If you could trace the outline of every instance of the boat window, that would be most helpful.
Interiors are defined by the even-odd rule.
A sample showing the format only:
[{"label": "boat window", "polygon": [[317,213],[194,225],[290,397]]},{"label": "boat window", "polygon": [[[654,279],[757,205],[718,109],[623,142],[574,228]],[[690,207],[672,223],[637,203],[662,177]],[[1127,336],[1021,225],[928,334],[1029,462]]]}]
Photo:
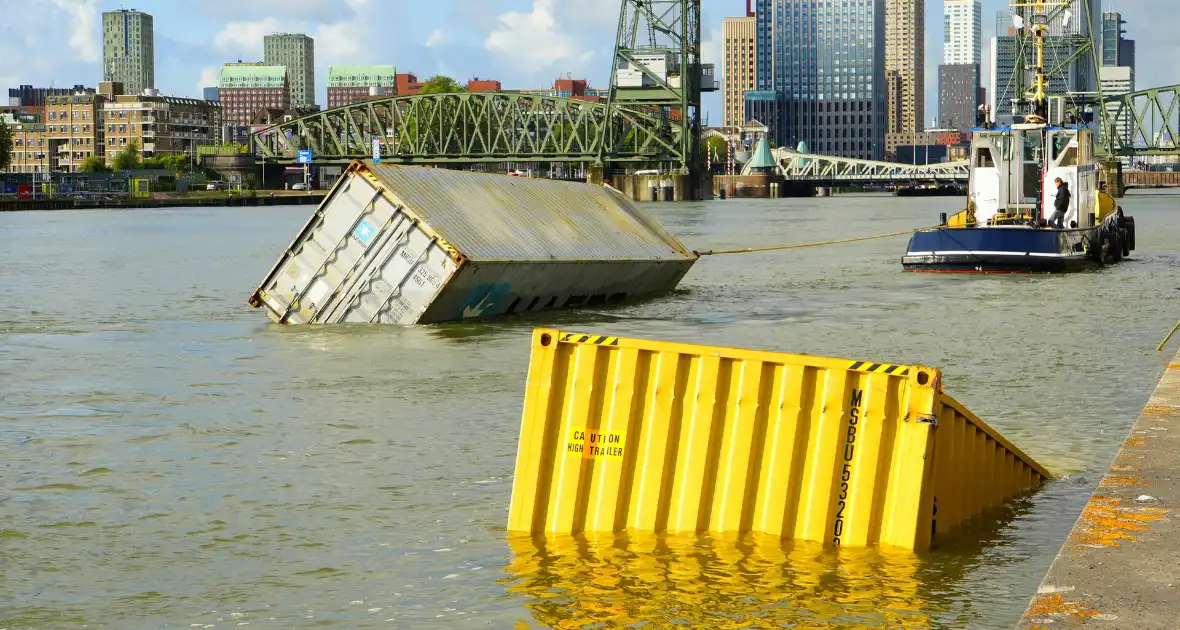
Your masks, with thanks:
[{"label": "boat window", "polygon": [[1055,133],[1053,137],[1053,161],[1057,163],[1057,159],[1061,157],[1061,152],[1064,151],[1069,143],[1069,136],[1063,133]]},{"label": "boat window", "polygon": [[993,168],[995,165],[992,155],[991,149],[986,147],[977,149],[976,161],[975,166],[978,168]]},{"label": "boat window", "polygon": [[1012,137],[1006,135],[998,138],[1000,145],[1001,159],[1006,162],[1010,162],[1012,159],[1013,146]]},{"label": "boat window", "polygon": [[1058,166],[1068,167],[1077,166],[1078,162],[1078,150],[1076,146],[1072,145],[1066,148],[1057,161]]},{"label": "boat window", "polygon": [[1041,158],[1041,150],[1042,148],[1040,135],[1031,133],[1023,138],[1023,161],[1027,163],[1038,162]]}]

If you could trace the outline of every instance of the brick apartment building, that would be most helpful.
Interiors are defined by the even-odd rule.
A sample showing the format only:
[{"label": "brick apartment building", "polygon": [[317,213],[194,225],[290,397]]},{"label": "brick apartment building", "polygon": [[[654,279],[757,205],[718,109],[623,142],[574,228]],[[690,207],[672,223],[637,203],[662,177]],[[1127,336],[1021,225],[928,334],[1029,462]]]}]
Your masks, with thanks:
[{"label": "brick apartment building", "polygon": [[124,95],[119,84],[100,84],[99,92],[104,96],[101,125],[105,140],[105,160],[108,165],[113,164],[114,157],[133,143],[138,147],[142,158],[173,155],[195,155],[199,146],[218,144],[221,117],[219,104],[203,100],[156,95],[152,89],[141,95]]},{"label": "brick apartment building", "polygon": [[253,113],[260,108],[267,108],[287,110],[292,106],[290,89],[285,66],[268,66],[262,63],[239,63],[224,64],[221,70],[218,92],[224,124],[232,126],[247,126]]},{"label": "brick apartment building", "polygon": [[330,66],[327,89],[328,108],[340,107],[377,98],[389,98],[397,93],[397,75],[395,65],[374,65],[370,66]]}]

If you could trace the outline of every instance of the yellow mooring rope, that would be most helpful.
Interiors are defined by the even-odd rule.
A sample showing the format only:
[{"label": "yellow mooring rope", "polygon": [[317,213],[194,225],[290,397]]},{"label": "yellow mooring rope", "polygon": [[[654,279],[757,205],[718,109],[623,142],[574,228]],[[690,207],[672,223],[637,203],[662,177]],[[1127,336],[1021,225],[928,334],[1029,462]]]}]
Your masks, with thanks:
[{"label": "yellow mooring rope", "polygon": [[768,247],[725,250],[693,251],[699,256],[707,256],[751,253],[809,248],[813,247],[895,237],[911,234],[921,229],[931,229],[929,228],[921,228],[917,230],[912,229],[901,232],[870,236],[803,244],[774,246]]},{"label": "yellow mooring rope", "polygon": [[1180,321],[1178,321],[1171,331],[1163,341],[1157,347],[1157,351],[1161,351],[1171,338],[1180,328]]}]

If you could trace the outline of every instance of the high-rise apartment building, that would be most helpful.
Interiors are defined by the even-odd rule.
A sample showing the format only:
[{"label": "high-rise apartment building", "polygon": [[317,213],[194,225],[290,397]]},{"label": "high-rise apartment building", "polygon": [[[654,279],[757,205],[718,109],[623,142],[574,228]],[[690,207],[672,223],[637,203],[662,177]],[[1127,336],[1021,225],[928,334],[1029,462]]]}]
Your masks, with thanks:
[{"label": "high-rise apartment building", "polygon": [[976,64],[981,63],[982,51],[982,15],[981,0],[944,0],[944,42],[943,65]]},{"label": "high-rise apartment building", "polygon": [[221,70],[218,90],[224,124],[232,126],[248,126],[252,115],[260,108],[266,108],[287,110],[292,108],[292,100],[288,82],[288,74],[285,67],[268,65],[264,63],[239,63],[224,64]]},{"label": "high-rise apartment building", "polygon": [[[838,156],[869,159],[883,159],[887,108],[885,94],[885,0],[842,0],[838,2],[817,2],[813,0],[756,0],[756,90],[747,96],[748,106],[771,119],[758,119],[770,128],[771,137],[778,146],[795,146],[805,141],[812,152]],[[777,99],[769,104],[763,99],[772,90]]]},{"label": "high-rise apartment building", "polygon": [[269,66],[283,66],[287,69],[291,101],[292,106],[315,105],[314,39],[303,34],[278,33],[264,37],[264,63]]},{"label": "high-rise apartment building", "polygon": [[335,108],[381,96],[393,96],[396,92],[396,68],[392,65],[374,65],[370,66],[330,66],[327,87],[327,108]]},{"label": "high-rise apartment building", "polygon": [[980,100],[982,41],[981,0],[944,0],[944,49],[943,62],[939,67],[939,104],[938,127],[965,131],[974,125]]},{"label": "high-rise apartment building", "polygon": [[139,11],[121,10],[103,12],[103,81],[121,83],[128,94],[137,94],[155,87],[154,50],[154,21],[151,15]]},{"label": "high-rise apartment building", "polygon": [[755,17],[724,18],[723,25],[724,55],[723,66],[723,125],[727,127],[739,127],[745,123],[745,93],[756,89],[756,68],[755,51],[757,22]]},{"label": "high-rise apartment building", "polygon": [[938,127],[965,132],[975,125],[978,109],[981,102],[981,67],[979,63],[943,65],[939,66],[939,106]]},{"label": "high-rise apartment building", "polygon": [[[887,101],[886,134],[896,136],[911,136],[924,128],[924,24],[925,0],[885,0],[885,61]],[[891,138],[886,138],[886,152],[891,153]]]}]

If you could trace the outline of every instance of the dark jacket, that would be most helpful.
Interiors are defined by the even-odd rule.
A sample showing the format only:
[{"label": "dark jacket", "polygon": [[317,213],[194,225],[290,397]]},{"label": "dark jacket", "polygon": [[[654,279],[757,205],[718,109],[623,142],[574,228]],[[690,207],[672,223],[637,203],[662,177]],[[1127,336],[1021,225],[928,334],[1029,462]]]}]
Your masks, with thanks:
[{"label": "dark jacket", "polygon": [[1068,183],[1063,182],[1057,191],[1054,206],[1056,212],[1064,213],[1068,211],[1071,195],[1068,187]]}]

